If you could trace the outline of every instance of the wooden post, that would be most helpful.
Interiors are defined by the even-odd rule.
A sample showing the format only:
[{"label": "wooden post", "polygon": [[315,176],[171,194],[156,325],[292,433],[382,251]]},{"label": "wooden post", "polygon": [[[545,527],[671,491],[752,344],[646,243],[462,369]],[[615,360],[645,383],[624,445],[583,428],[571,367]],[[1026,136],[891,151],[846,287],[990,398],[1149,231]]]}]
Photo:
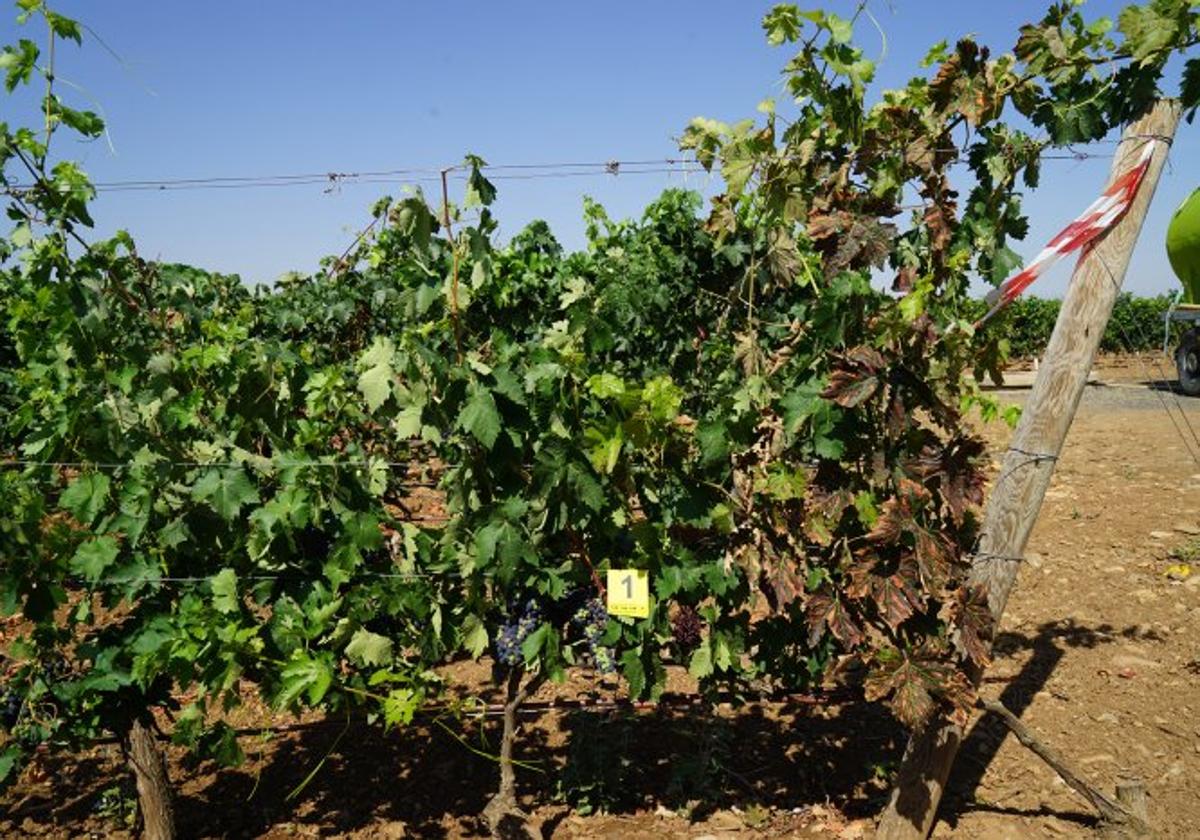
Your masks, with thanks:
[{"label": "wooden post", "polygon": [[[1021,557],[1036,519],[1125,274],[1180,117],[1180,104],[1173,100],[1159,100],[1146,115],[1126,128],[1112,166],[1110,183],[1133,166],[1145,143],[1156,144],[1148,171],[1126,214],[1107,232],[1087,247],[1072,277],[1028,400],[987,505],[979,550],[973,558],[968,585],[985,585],[994,626],[998,625],[1016,580]],[[923,840],[931,830],[949,773],[964,734],[963,728],[939,716],[910,738],[888,806],[881,817],[877,840]],[[971,676],[977,686],[983,673],[978,669]]]}]

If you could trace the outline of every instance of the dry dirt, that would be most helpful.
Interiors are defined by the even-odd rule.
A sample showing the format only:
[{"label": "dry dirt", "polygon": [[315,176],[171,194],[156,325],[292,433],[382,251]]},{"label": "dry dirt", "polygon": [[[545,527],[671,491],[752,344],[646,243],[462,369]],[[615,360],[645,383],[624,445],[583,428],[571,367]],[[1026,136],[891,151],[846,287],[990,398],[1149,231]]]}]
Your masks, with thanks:
[{"label": "dry dirt", "polygon": [[[1200,439],[1186,446],[1191,427],[1200,435],[1200,400],[1174,395],[1164,381],[1172,373],[1151,360],[1103,364],[1084,398],[1028,549],[1026,564],[1003,624],[984,693],[999,698],[1091,781],[1110,792],[1120,776],[1137,776],[1148,783],[1150,820],[1164,838],[1200,837],[1200,566]],[[730,709],[665,708],[634,713],[570,709],[529,718],[522,730],[518,753],[537,765],[520,771],[522,801],[549,838],[869,838],[905,737],[879,708],[854,704],[828,709],[795,703]],[[494,726],[423,724],[392,734],[340,720],[307,718],[290,731],[243,741],[249,760],[237,770],[220,770],[172,750],[171,772],[179,787],[178,816],[183,837],[468,837],[481,832],[476,819],[495,783]],[[991,718],[974,721],[933,836],[940,838],[1090,838],[1098,835],[1088,807]],[[45,755],[0,802],[0,837],[129,837],[117,818],[96,813],[101,793],[122,779],[115,748],[102,746],[80,755]],[[608,691],[582,677],[556,693],[572,697]],[[1010,433],[998,423],[984,429],[998,461]],[[588,793],[574,810],[557,797],[564,783]],[[265,711],[252,705],[238,713],[248,729],[267,720]],[[1022,402],[1026,392],[1007,389],[1001,399]],[[1190,570],[1173,568],[1194,551]]]}]

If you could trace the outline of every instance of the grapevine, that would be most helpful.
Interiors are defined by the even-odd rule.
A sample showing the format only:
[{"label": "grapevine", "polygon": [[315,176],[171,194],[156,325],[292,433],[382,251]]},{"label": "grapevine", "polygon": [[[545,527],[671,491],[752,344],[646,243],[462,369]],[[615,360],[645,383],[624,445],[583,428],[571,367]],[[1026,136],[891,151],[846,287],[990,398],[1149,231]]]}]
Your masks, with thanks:
[{"label": "grapevine", "polygon": [[[55,153],[58,130],[99,138],[101,117],[69,106],[54,88],[53,43],[83,41],[82,27],[36,0],[19,0],[20,20],[41,19],[50,35],[45,49],[26,38],[2,53],[9,91],[40,77],[48,91],[29,128],[0,124],[0,164],[11,226],[0,252],[0,613],[22,618],[0,707],[0,783],[11,781],[39,742],[78,748],[114,735],[130,750],[162,719],[176,742],[227,765],[244,759],[226,715],[253,689],[279,712],[366,710],[385,727],[402,726],[447,687],[442,665],[490,654],[504,699],[500,790],[487,811],[497,825],[516,810],[513,748],[516,708],[544,683],[583,665],[617,676],[632,700],[660,698],[669,667],[686,668],[706,697],[746,689],[809,690],[829,679],[846,680],[914,727],[942,707],[964,716],[975,701],[963,668],[982,659],[986,593],[965,587],[965,559],[977,539],[985,454],[966,413],[989,403],[967,374],[1004,363],[1003,327],[977,336],[968,313],[970,278],[1002,279],[1019,261],[1010,244],[1026,233],[1020,193],[1036,186],[1044,148],[1100,138],[1158,97],[1167,59],[1197,44],[1198,20],[1185,0],[1161,0],[1124,10],[1114,36],[1065,2],[1024,28],[1012,54],[994,54],[970,38],[930,50],[931,73],[868,104],[874,64],[853,41],[855,21],[780,4],[763,20],[768,42],[792,50],[783,75],[788,101],[763,103],[759,119],[729,124],[698,118],[683,132],[682,147],[724,183],[706,211],[697,194],[669,189],[634,220],[614,220],[595,202],[585,202],[588,248],[569,254],[540,221],[501,244],[484,160],[467,156],[462,200],[438,207],[419,192],[375,202],[370,225],[346,253],[265,291],[199,268],[143,259],[129,233],[93,239],[88,176]],[[610,616],[598,583],[605,571],[644,570],[653,583],[646,617]],[[1189,110],[1200,100],[1198,59],[1187,58],[1182,95]],[[436,495],[436,515],[413,515],[415,485]],[[1006,108],[1021,115],[1040,135],[1000,120]]]}]

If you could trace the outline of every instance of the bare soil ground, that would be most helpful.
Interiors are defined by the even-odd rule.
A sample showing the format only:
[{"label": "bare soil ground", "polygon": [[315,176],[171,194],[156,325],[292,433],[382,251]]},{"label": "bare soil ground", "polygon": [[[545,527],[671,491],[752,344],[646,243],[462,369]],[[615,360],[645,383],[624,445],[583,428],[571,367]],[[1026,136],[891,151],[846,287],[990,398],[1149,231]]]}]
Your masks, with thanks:
[{"label": "bare soil ground", "polygon": [[[1149,786],[1151,822],[1165,838],[1200,837],[1200,492],[1200,465],[1184,444],[1200,427],[1200,400],[1176,396],[1166,380],[1174,373],[1154,357],[1105,362],[1085,395],[1027,553],[1027,562],[1005,618],[984,693],[999,698],[1096,785],[1111,791],[1120,776],[1140,776]],[[519,771],[522,801],[548,838],[869,838],[905,736],[881,708],[855,704],[826,708],[795,703],[718,709],[664,708],[636,713],[571,709],[529,717],[522,729],[518,754],[536,765]],[[471,837],[483,833],[476,817],[496,784],[495,726],[448,721],[449,731],[429,721],[392,734],[339,719],[306,718],[291,730],[259,738],[252,727],[285,723],[252,703],[238,712],[248,761],[228,771],[170,751],[183,837]],[[940,838],[1094,838],[1095,822],[1085,805],[995,720],[979,717],[971,730],[933,836]],[[116,796],[101,796],[124,778],[116,748],[101,746],[79,755],[44,755],[0,801],[0,837],[129,837]],[[607,695],[613,688],[581,677],[564,687],[544,689],[537,699]],[[984,429],[998,462],[1010,432],[997,423]],[[455,676],[483,683],[487,667],[465,662]],[[1003,400],[1022,402],[1026,391],[999,391]],[[677,674],[672,689],[687,690],[687,679]]]}]

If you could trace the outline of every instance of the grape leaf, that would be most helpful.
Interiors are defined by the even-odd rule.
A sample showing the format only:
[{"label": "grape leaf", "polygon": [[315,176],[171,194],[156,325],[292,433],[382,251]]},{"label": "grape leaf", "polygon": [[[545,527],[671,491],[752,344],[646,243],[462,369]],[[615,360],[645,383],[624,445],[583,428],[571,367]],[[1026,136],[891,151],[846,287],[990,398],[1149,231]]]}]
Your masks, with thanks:
[{"label": "grape leaf", "polygon": [[[1171,45],[1178,36],[1181,23],[1180,17],[1169,13],[1169,6],[1165,9],[1161,3],[1149,3],[1142,6],[1132,5],[1122,9],[1118,17],[1118,29],[1125,37],[1124,47],[1128,50],[1135,61],[1145,64]],[[1180,3],[1182,14],[1187,15],[1186,6]]]},{"label": "grape leaf", "polygon": [[486,624],[478,615],[470,614],[464,620],[461,628],[462,638],[462,647],[470,653],[473,659],[478,659],[489,647],[489,634]]},{"label": "grape leaf", "polygon": [[622,673],[628,683],[630,696],[634,698],[642,697],[646,689],[646,678],[645,667],[640,657],[641,651],[639,647],[625,651],[620,660]]},{"label": "grape leaf", "polygon": [[93,582],[97,581],[114,562],[119,552],[119,546],[114,538],[106,535],[87,540],[79,545],[74,554],[70,563],[72,570]]},{"label": "grape leaf", "polygon": [[76,478],[60,496],[60,504],[72,513],[75,518],[85,525],[91,525],[99,514],[108,499],[111,482],[109,476],[98,472],[81,475]]},{"label": "grape leaf", "polygon": [[421,693],[410,688],[399,688],[391,690],[383,702],[384,717],[386,727],[392,727],[402,724],[406,725],[411,723],[416,712],[420,707],[422,700]]},{"label": "grape leaf", "polygon": [[222,613],[229,614],[237,611],[239,606],[237,591],[237,579],[235,571],[230,568],[224,568],[212,578],[211,587],[213,598],[213,605],[216,610]]},{"label": "grape leaf", "polygon": [[700,643],[689,659],[688,672],[694,679],[701,680],[711,675],[714,669],[711,646],[709,641],[705,640]]},{"label": "grape leaf", "polygon": [[473,390],[470,397],[459,414],[457,423],[459,427],[473,436],[489,450],[494,445],[501,429],[501,420],[494,397],[488,389],[476,386]]},{"label": "grape leaf", "polygon": [[366,400],[369,410],[375,411],[390,397],[395,372],[393,366],[395,347],[391,340],[385,337],[376,337],[370,348],[363,355],[357,364],[360,371],[357,387]]},{"label": "grape leaf", "polygon": [[353,662],[361,666],[377,666],[382,667],[390,664],[393,656],[393,643],[391,639],[360,627],[353,635],[345,650],[346,656]]},{"label": "grape leaf", "polygon": [[200,501],[205,501],[225,520],[232,520],[238,516],[243,506],[247,504],[257,504],[260,500],[258,491],[241,468],[234,467],[221,469],[210,469],[192,486],[192,497]]},{"label": "grape leaf", "polygon": [[310,705],[317,705],[326,694],[333,681],[333,673],[326,655],[322,654],[315,658],[305,651],[296,651],[281,673],[281,688],[276,698],[276,704],[283,709],[290,706],[304,693]]}]

